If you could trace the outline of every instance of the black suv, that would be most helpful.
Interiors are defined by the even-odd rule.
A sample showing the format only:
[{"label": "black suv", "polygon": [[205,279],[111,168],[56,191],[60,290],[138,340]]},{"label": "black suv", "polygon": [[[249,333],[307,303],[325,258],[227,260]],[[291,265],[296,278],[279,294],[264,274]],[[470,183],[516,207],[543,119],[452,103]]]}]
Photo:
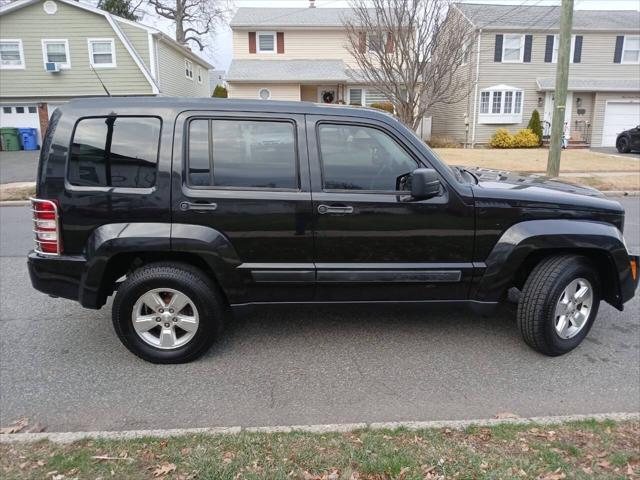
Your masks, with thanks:
[{"label": "black suv", "polygon": [[297,102],[156,98],[107,98],[72,101],[54,111],[41,153],[36,196],[33,200],[36,246],[27,259],[33,287],[47,294],[77,300],[86,308],[100,309],[115,291],[112,312],[114,328],[125,346],[138,356],[155,363],[189,362],[205,352],[221,331],[231,312],[243,306],[266,304],[373,303],[382,302],[465,305],[488,312],[514,287],[522,291],[517,313],[518,325],[527,344],[546,355],[560,355],[579,345],[593,324],[601,299],[621,310],[636,290],[638,258],[628,253],[623,237],[624,212],[620,204],[591,189],[533,177],[524,178],[497,171],[447,166],[413,133],[388,114],[363,108],[326,106]]}]

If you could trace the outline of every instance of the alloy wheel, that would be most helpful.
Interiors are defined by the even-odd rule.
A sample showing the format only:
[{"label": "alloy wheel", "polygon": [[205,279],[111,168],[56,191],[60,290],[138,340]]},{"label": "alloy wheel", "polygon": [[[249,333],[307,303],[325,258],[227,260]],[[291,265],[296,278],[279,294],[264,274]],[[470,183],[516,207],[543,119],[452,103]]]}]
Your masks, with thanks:
[{"label": "alloy wheel", "polygon": [[586,325],[591,313],[593,305],[593,288],[590,282],[583,278],[577,278],[570,282],[563,291],[556,305],[554,317],[554,323],[556,332],[559,337],[566,340],[575,337]]}]

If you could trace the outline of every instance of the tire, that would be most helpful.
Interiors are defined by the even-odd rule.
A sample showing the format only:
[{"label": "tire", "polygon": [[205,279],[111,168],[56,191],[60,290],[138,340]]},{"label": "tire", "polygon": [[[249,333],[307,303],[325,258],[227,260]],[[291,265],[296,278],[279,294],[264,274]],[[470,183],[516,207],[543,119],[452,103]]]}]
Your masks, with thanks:
[{"label": "tire", "polygon": [[[112,307],[112,319],[115,331],[126,348],[139,357],[149,362],[163,364],[185,363],[196,359],[205,353],[222,331],[227,312],[226,302],[219,288],[201,271],[189,265],[180,263],[172,264],[155,263],[145,266],[137,270],[126,279],[119,288]],[[177,311],[167,311],[175,299],[182,299],[186,306]],[[152,298],[156,300],[155,306],[150,306],[153,302],[145,299]],[[134,317],[139,322],[134,328]],[[154,326],[152,321],[159,322]]]},{"label": "tire", "polygon": [[[561,255],[546,258],[539,263],[530,274],[522,290],[522,298],[517,309],[517,323],[525,342],[531,347],[539,352],[549,356],[558,356],[566,353],[577,347],[587,335],[597,315],[599,304],[601,298],[599,276],[587,258],[575,255]],[[591,297],[580,303],[570,292],[581,290],[582,286],[591,291]],[[568,311],[564,321],[557,314],[556,307],[561,311]],[[578,329],[571,321],[574,317],[582,320]],[[562,325],[566,325],[566,330],[562,329]],[[579,312],[571,315],[572,311]]]},{"label": "tire", "polygon": [[631,151],[629,138],[625,137],[619,137],[616,142],[616,147],[618,152],[621,153],[628,153]]}]

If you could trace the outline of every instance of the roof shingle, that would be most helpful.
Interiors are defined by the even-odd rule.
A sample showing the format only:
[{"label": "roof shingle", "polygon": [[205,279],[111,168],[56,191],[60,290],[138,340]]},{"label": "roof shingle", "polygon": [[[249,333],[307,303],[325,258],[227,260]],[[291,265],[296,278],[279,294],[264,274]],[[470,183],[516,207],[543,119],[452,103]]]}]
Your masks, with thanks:
[{"label": "roof shingle", "polygon": [[322,81],[347,81],[348,79],[344,62],[336,59],[318,60],[237,60],[232,61],[226,77],[227,82],[258,81],[287,81],[291,82]]}]

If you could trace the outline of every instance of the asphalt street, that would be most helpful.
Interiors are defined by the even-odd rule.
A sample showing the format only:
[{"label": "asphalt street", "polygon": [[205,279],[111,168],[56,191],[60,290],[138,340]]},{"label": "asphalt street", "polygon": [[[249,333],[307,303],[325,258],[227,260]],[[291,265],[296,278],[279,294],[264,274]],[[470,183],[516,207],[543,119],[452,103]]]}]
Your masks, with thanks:
[{"label": "asphalt street", "polygon": [[[510,306],[487,318],[460,311],[435,312],[424,309],[346,309],[342,307],[257,311],[233,321],[221,339],[203,359],[187,365],[162,366],[146,363],[129,353],[119,342],[112,328],[108,306],[100,311],[84,310],[74,302],[50,298],[30,288],[24,255],[31,247],[31,226],[27,207],[0,207],[0,424],[4,425],[24,415],[45,425],[48,431],[108,430],[229,426],[246,426],[488,418],[505,411],[524,416],[640,411],[640,303],[637,298],[627,304],[623,314],[603,303],[594,328],[580,348],[565,356],[551,359],[532,351],[521,341]],[[639,198],[620,199],[627,209],[626,237],[630,248],[640,252],[640,219]]]},{"label": "asphalt street", "polygon": [[0,152],[0,184],[4,183],[23,182],[32,182],[36,179],[40,150],[36,151],[20,151],[14,152],[4,151]]}]

